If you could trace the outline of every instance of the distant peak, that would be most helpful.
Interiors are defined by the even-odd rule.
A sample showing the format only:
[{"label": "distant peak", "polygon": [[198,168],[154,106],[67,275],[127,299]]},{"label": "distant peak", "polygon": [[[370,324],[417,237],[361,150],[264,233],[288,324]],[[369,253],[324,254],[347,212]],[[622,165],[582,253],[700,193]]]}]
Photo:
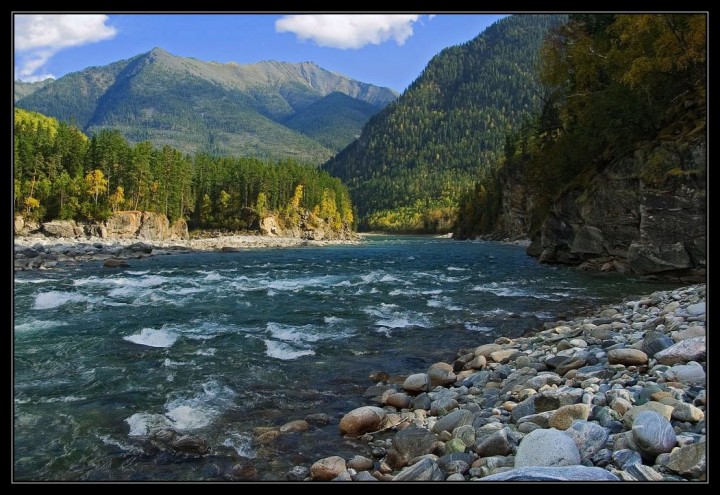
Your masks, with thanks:
[{"label": "distant peak", "polygon": [[147,55],[152,56],[172,56],[170,53],[163,49],[158,47],[155,47],[147,53]]}]

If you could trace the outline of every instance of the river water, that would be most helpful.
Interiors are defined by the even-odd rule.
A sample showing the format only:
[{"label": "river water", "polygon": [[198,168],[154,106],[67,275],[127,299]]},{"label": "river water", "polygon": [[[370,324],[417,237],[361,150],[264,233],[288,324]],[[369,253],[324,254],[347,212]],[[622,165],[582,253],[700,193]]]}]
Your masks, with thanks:
[{"label": "river water", "polygon": [[[500,336],[517,336],[578,310],[669,287],[629,277],[589,275],[567,267],[540,265],[519,247],[488,242],[461,242],[438,238],[372,236],[359,245],[251,250],[233,253],[204,253],[161,256],[131,261],[129,270],[104,269],[99,262],[44,271],[15,273],[14,294],[14,480],[224,480],[237,462],[254,465],[261,480],[281,479],[293,464],[307,465],[325,455],[353,455],[357,448],[338,435],[337,420],[343,413],[362,404],[369,373],[380,369],[397,376],[425,370],[433,361],[451,361],[458,350],[490,342]],[[210,454],[197,459],[150,449],[145,435],[160,426],[200,436],[210,442]],[[253,427],[278,426],[311,413],[327,413],[336,421],[308,432],[285,435],[269,447],[256,444]]]}]

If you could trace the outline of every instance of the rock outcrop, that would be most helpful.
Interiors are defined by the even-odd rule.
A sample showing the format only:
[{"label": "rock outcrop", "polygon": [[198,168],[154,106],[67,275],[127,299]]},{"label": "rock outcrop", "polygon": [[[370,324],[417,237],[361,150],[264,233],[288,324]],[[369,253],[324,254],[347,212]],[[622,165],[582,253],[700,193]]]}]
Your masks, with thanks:
[{"label": "rock outcrop", "polygon": [[495,239],[517,239],[530,236],[532,241],[526,252],[542,262],[577,265],[593,270],[631,272],[640,275],[660,274],[704,275],[707,239],[706,166],[706,143],[702,141],[689,145],[667,141],[638,150],[633,155],[611,163],[580,186],[570,188],[554,201],[549,212],[537,219],[538,210],[534,208],[535,198],[526,186],[522,170],[501,171],[502,192],[499,213],[492,232],[484,237]]}]

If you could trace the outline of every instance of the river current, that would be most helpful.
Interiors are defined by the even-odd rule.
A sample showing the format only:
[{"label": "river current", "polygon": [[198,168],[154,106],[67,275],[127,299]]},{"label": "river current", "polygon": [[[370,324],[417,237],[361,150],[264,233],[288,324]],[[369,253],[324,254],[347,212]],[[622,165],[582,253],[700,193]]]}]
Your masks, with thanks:
[{"label": "river current", "polygon": [[[519,246],[423,237],[369,237],[360,245],[329,246],[169,255],[130,261],[128,270],[106,269],[98,262],[34,272],[17,272],[14,277],[14,476],[16,480],[223,480],[237,462],[253,463],[261,480],[281,479],[294,464],[307,465],[325,455],[353,455],[357,448],[338,434],[337,421],[342,413],[366,403],[363,396],[371,371],[382,370],[396,376],[422,371],[435,361],[451,361],[458,350],[490,342],[500,336],[515,337],[579,310],[668,288],[657,283],[613,275],[590,275],[569,267],[540,265]],[[147,433],[161,426],[206,438],[211,447],[210,454],[196,459],[148,449]],[[327,413],[335,421],[307,432],[284,435],[271,446],[258,445],[253,428],[280,425],[313,413]]]}]

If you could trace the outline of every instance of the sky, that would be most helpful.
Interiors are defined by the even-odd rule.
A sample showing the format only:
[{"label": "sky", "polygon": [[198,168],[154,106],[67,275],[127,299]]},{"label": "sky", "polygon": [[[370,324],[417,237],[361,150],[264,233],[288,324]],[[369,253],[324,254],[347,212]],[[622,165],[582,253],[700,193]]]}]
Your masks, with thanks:
[{"label": "sky", "polygon": [[245,64],[268,60],[288,62],[313,61],[323,68],[368,83],[388,87],[401,92],[418,77],[430,59],[444,48],[469,41],[505,15],[497,14],[295,14],[60,14],[14,13],[14,80],[35,81],[51,77],[55,78],[92,66],[99,66],[147,52],[158,46],[175,55],[209,61]]}]

